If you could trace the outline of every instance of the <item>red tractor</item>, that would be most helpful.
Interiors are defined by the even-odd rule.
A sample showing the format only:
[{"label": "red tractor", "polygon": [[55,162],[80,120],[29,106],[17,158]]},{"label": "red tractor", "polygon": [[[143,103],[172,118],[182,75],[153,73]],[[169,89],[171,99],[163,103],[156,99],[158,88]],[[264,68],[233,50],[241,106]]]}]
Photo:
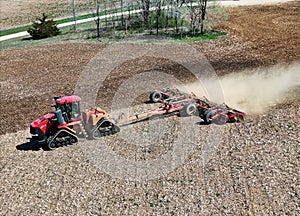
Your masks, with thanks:
[{"label": "red tractor", "polygon": [[77,96],[71,96],[59,97],[55,96],[54,98],[55,104],[50,105],[55,108],[55,111],[47,114],[32,122],[30,126],[30,132],[32,135],[31,142],[45,146],[50,150],[61,146],[70,145],[78,142],[78,138],[83,137],[81,138],[97,139],[101,137],[119,132],[119,127],[109,120],[108,114],[103,110],[99,108],[89,108],[84,112],[80,112],[80,98]]}]

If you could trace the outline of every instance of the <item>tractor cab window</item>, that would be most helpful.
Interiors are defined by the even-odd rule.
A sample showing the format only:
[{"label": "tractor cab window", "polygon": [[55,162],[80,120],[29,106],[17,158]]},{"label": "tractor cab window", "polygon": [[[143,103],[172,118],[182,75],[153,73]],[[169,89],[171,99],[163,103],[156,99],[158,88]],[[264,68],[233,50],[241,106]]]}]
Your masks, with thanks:
[{"label": "tractor cab window", "polygon": [[62,113],[66,112],[65,104],[57,104],[57,109],[59,109],[63,112]]},{"label": "tractor cab window", "polygon": [[80,110],[80,102],[75,102],[71,104],[71,111],[70,116],[71,114],[71,119],[76,119],[81,115]]},{"label": "tractor cab window", "polygon": [[58,104],[57,107],[57,108],[61,110],[65,119],[66,123],[67,122],[70,120],[77,119],[80,115],[80,102],[75,102],[73,103],[68,104],[66,103],[62,104]]}]

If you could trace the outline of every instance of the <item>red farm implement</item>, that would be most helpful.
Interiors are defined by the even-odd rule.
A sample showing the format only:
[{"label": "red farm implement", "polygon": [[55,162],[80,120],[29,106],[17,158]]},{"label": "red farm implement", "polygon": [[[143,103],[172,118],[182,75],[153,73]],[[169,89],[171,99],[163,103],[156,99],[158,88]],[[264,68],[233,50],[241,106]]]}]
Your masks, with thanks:
[{"label": "red farm implement", "polygon": [[179,116],[183,117],[195,115],[200,117],[207,124],[213,123],[217,124],[221,124],[237,122],[243,121],[246,114],[243,112],[231,108],[224,103],[222,104],[218,104],[211,102],[205,97],[201,98],[196,97],[192,92],[192,94],[188,94],[179,90],[175,88],[163,88],[165,89],[157,90],[153,91],[150,95],[150,101],[156,103],[160,103],[159,107],[155,109],[148,112],[135,115],[126,119],[122,119],[118,122],[121,123],[139,121],[148,118],[154,115],[179,114]]},{"label": "red farm implement", "polygon": [[128,118],[121,118],[116,122],[119,124],[128,124],[138,122],[149,118],[156,115],[166,115],[177,114],[182,117],[193,116],[193,115],[198,116],[207,124],[213,123],[221,125],[222,124],[237,122],[243,121],[246,114],[243,112],[231,108],[224,103],[222,104],[218,104],[211,102],[205,97],[201,98],[196,97],[192,92],[192,94],[188,94],[179,90],[175,88],[165,88],[160,90],[156,90],[151,93],[149,98],[151,102],[160,103],[159,107],[156,108],[147,112],[134,115]]}]

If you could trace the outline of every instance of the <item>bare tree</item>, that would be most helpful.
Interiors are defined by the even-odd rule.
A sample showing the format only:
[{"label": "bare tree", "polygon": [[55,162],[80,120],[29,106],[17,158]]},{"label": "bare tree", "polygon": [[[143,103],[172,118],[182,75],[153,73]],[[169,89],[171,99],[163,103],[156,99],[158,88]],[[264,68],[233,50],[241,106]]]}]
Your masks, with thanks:
[{"label": "bare tree", "polygon": [[207,4],[207,0],[199,0],[200,8],[200,16],[198,17],[201,17],[200,24],[200,33],[203,34],[204,32],[204,23],[206,12]]},{"label": "bare tree", "polygon": [[108,27],[107,11],[107,4],[106,0],[103,0],[104,4],[104,8],[105,22],[105,29],[109,28]]},{"label": "bare tree", "polygon": [[76,7],[75,0],[71,0],[71,4],[73,17],[74,25],[73,24],[74,28],[74,32],[76,32]]},{"label": "bare tree", "polygon": [[192,32],[192,35],[195,35],[196,25],[196,19],[197,21],[196,17],[197,15],[194,5],[193,7],[193,2],[194,1],[190,0],[188,5],[189,9],[190,17],[190,28]]},{"label": "bare tree", "polygon": [[123,5],[121,7],[121,11],[125,11],[124,10],[124,7],[128,8],[127,9],[128,15],[124,16],[122,12],[122,20],[124,23],[125,24],[121,24],[124,26],[125,30],[125,34],[127,34],[127,31],[130,24],[131,18],[131,10],[133,10],[133,3],[134,5],[133,1],[127,1],[121,0]]},{"label": "bare tree", "polygon": [[148,27],[149,27],[149,23],[150,9],[150,0],[141,0],[141,4],[142,14],[145,26]]},{"label": "bare tree", "polygon": [[116,19],[115,14],[116,10],[116,6],[113,0],[111,0],[110,3],[110,9],[111,13],[110,11],[112,25],[113,29],[114,34],[115,32],[115,28],[116,24],[115,23]]},{"label": "bare tree", "polygon": [[97,28],[97,38],[99,41],[100,37],[100,21],[101,23],[100,16],[100,0],[96,0],[96,16],[95,20]]},{"label": "bare tree", "polygon": [[158,36],[159,28],[159,20],[161,13],[161,8],[163,1],[164,0],[156,0],[156,33]]},{"label": "bare tree", "polygon": [[204,32],[204,23],[206,12],[207,4],[207,0],[197,0],[197,2],[195,2],[192,0],[184,0],[183,2],[185,3],[189,11],[190,21],[190,30],[192,31],[192,35],[195,35],[196,31],[196,27],[199,26],[200,33],[203,34]]},{"label": "bare tree", "polygon": [[182,1],[180,4],[180,0],[173,0],[172,5],[172,15],[175,19],[175,29],[177,34],[179,31],[178,25],[179,13],[180,13],[179,11],[179,7],[181,7],[183,3]]},{"label": "bare tree", "polygon": [[123,10],[124,4],[124,0],[120,0],[121,2],[121,23],[123,27],[124,25],[124,21]]}]

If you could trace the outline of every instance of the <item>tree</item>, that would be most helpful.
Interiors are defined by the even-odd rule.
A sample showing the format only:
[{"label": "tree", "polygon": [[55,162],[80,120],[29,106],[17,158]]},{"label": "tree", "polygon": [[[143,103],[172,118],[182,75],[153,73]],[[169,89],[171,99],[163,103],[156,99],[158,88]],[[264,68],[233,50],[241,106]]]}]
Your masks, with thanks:
[{"label": "tree", "polygon": [[163,1],[164,0],[156,0],[156,33],[158,36],[159,24],[159,20],[161,13],[161,8]]},{"label": "tree", "polygon": [[76,7],[75,0],[72,0],[71,4],[72,6],[72,10],[74,25],[74,32],[76,32]]},{"label": "tree", "polygon": [[51,19],[52,20],[47,20],[47,16],[43,13],[43,17],[42,18],[38,18],[37,21],[33,22],[32,27],[27,30],[27,32],[31,35],[33,39],[41,39],[54,36],[59,35],[61,32],[54,21]]},{"label": "tree", "polygon": [[200,33],[203,34],[204,32],[204,23],[206,12],[207,4],[207,0],[199,0],[200,8],[200,15],[202,15],[198,17],[201,17],[200,22]]},{"label": "tree", "polygon": [[170,4],[171,7],[170,12],[171,17],[173,17],[175,22],[175,30],[177,34],[179,31],[178,20],[179,22],[180,16],[180,8],[184,2],[179,0],[171,0],[169,4]]},{"label": "tree", "polygon": [[107,30],[108,29],[108,25],[107,12],[107,1],[105,0],[103,0],[104,4],[104,8],[105,22],[105,29]]},{"label": "tree", "polygon": [[97,30],[97,38],[99,41],[100,37],[100,21],[101,23],[100,18],[100,0],[96,0],[96,15],[95,19]]},{"label": "tree", "polygon": [[200,33],[203,34],[204,32],[204,23],[206,12],[207,4],[207,0],[197,0],[197,2],[195,2],[192,0],[185,0],[184,2],[187,6],[189,11],[190,19],[190,29],[192,33],[192,35],[195,35],[196,31],[196,27],[199,26]]},{"label": "tree", "polygon": [[141,0],[141,4],[142,14],[144,22],[144,23],[147,29],[149,27],[149,23],[150,7],[150,0]]},{"label": "tree", "polygon": [[111,14],[110,14],[112,26],[113,27],[113,31],[115,34],[115,20],[116,6],[113,0],[110,1],[110,6]]},{"label": "tree", "polygon": [[123,0],[121,0],[121,25],[124,26],[124,21],[123,10],[124,4]]}]

